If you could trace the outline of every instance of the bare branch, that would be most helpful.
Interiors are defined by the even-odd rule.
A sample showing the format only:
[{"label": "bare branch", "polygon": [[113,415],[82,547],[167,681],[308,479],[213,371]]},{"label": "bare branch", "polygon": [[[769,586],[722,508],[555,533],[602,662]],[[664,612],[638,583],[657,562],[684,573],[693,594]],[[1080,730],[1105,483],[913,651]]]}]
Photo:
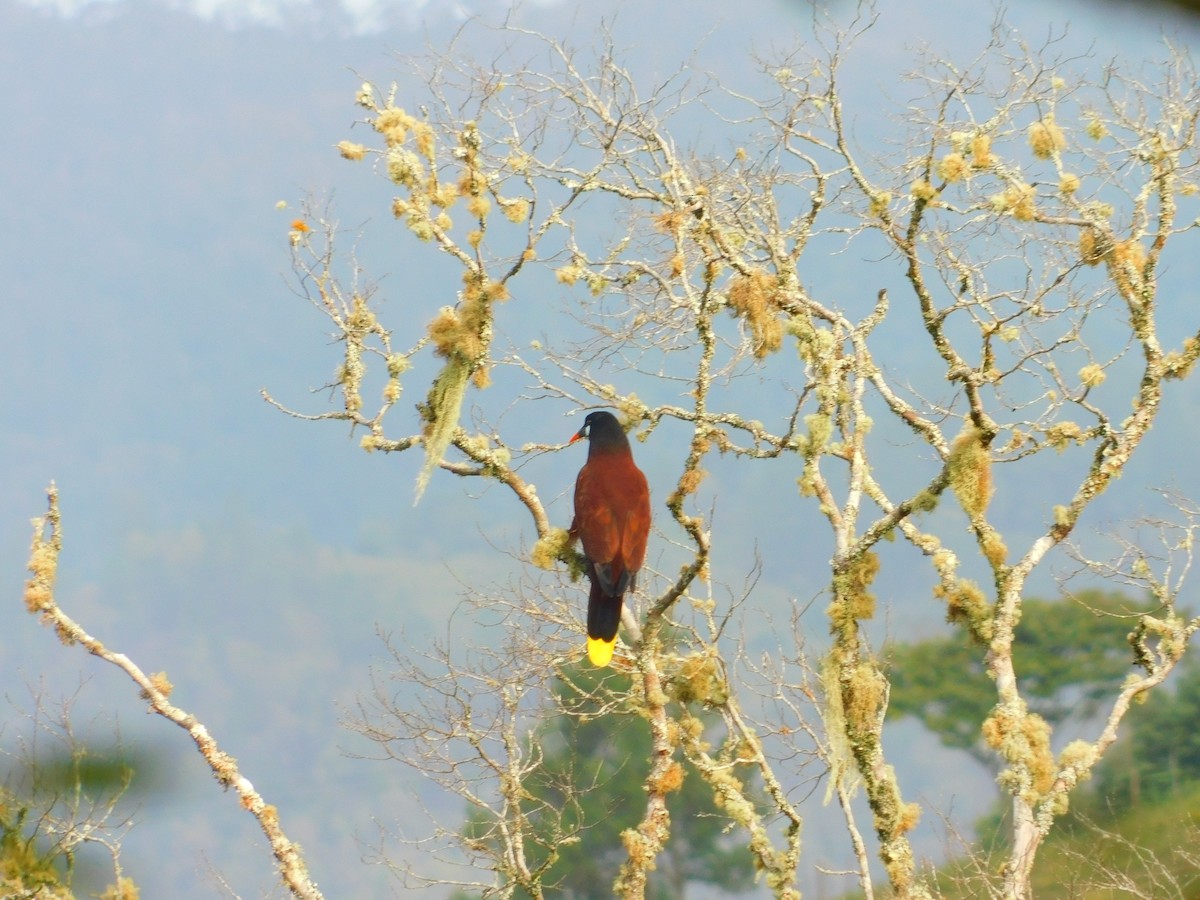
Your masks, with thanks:
[{"label": "bare branch", "polygon": [[46,516],[36,519],[29,564],[30,578],[26,583],[25,602],[29,612],[39,615],[42,623],[50,626],[65,645],[79,644],[93,655],[119,668],[135,682],[151,710],[182,728],[189,734],[220,784],[234,789],[241,803],[258,821],[277,861],[281,877],[293,895],[304,900],[319,900],[323,897],[309,877],[306,864],[298,846],[288,839],[281,826],[276,808],[266,803],[239,769],[235,760],[221,749],[205,727],[191,714],[171,704],[168,699],[172,686],[164,672],[148,676],[127,656],[111,650],[87,632],[61,609],[54,596],[58,561],[63,545],[57,487],[52,483],[48,489],[48,510]]}]

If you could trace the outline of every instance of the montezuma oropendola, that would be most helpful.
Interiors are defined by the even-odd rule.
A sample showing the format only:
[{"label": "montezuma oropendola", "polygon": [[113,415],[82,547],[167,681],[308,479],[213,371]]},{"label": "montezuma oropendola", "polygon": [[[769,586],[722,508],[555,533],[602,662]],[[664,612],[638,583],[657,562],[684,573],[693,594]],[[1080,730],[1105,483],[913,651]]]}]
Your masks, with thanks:
[{"label": "montezuma oropendola", "polygon": [[589,442],[588,457],[577,478],[574,497],[574,516],[569,535],[581,539],[590,585],[587,621],[587,650],[590,659],[595,666],[607,666],[613,654],[625,591],[636,589],[636,577],[644,561],[651,518],[648,483],[645,476],[634,463],[628,439],[617,418],[607,410],[589,413],[570,443],[585,437]]}]

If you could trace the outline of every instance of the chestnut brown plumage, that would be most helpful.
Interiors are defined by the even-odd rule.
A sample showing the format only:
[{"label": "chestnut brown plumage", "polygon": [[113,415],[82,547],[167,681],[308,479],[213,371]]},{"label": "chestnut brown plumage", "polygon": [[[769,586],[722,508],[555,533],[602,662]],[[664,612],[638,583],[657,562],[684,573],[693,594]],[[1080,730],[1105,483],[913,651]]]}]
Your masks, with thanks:
[{"label": "chestnut brown plumage", "polygon": [[574,497],[574,517],[569,534],[581,541],[590,583],[587,623],[587,647],[590,660],[597,666],[607,666],[613,654],[625,591],[636,589],[636,578],[645,558],[651,516],[648,484],[645,476],[634,463],[628,439],[617,418],[608,411],[591,412],[571,442],[584,438],[589,440],[588,457],[577,478]]}]

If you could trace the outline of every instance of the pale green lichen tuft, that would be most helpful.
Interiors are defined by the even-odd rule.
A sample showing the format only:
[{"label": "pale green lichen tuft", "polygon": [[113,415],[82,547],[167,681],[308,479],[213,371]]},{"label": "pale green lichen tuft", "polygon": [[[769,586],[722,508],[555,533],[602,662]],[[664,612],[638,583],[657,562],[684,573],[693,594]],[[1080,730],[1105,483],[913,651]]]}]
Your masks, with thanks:
[{"label": "pale green lichen tuft", "polygon": [[949,584],[940,584],[934,588],[934,595],[945,600],[947,605],[946,620],[951,623],[964,625],[975,642],[981,645],[987,645],[993,637],[994,623],[993,609],[978,584],[968,579],[959,579]]},{"label": "pale green lichen tuft", "polygon": [[472,373],[471,363],[456,353],[448,361],[431,388],[427,404],[423,410],[427,425],[424,437],[425,459],[417,479],[414,505],[420,502],[433,471],[441,461],[457,429],[463,401]]},{"label": "pale green lichen tuft", "polygon": [[566,560],[569,554],[571,539],[568,530],[561,528],[552,528],[536,542],[530,553],[530,561],[539,568],[546,570],[553,570],[556,562]]},{"label": "pale green lichen tuft", "polygon": [[720,664],[715,657],[705,654],[697,654],[687,657],[670,676],[667,689],[671,700],[681,703],[701,703],[708,706],[723,706],[728,700],[728,688]]},{"label": "pale green lichen tuft", "polygon": [[1065,746],[1060,753],[1059,761],[1060,767],[1065,768],[1069,767],[1075,770],[1080,780],[1090,777],[1091,770],[1099,757],[1098,751],[1092,743],[1085,740],[1074,740]]},{"label": "pale green lichen tuft", "polygon": [[946,463],[947,478],[950,486],[965,512],[972,517],[984,515],[992,495],[991,462],[990,451],[983,441],[981,433],[969,424],[953,442]]},{"label": "pale green lichen tuft", "polygon": [[1076,422],[1064,421],[1053,424],[1044,430],[1046,442],[1057,451],[1061,453],[1072,443],[1081,444],[1086,438],[1086,434]]},{"label": "pale green lichen tuft", "polygon": [[914,199],[927,203],[933,201],[937,198],[938,194],[937,188],[927,180],[923,179],[919,179],[914,181],[910,188],[910,194]]},{"label": "pale green lichen tuft", "polygon": [[1094,387],[1099,385],[1105,380],[1106,374],[1103,368],[1099,365],[1094,363],[1082,367],[1079,372],[1079,376],[1082,384],[1086,387]]},{"label": "pale green lichen tuft", "polygon": [[833,580],[834,599],[827,611],[834,633],[840,633],[855,630],[858,622],[873,618],[875,610],[876,596],[869,590],[879,570],[879,558],[874,552],[864,551],[846,562],[835,574]]},{"label": "pale green lichen tuft", "polygon": [[945,155],[938,163],[938,174],[949,183],[961,181],[969,177],[972,168],[961,152],[956,152]]},{"label": "pale green lichen tuft", "polygon": [[750,341],[754,357],[761,360],[781,347],[784,330],[784,324],[780,317],[780,308],[785,296],[784,284],[779,276],[757,268],[746,275],[738,275],[731,280],[727,293],[727,300],[731,313],[747,322],[750,332]]},{"label": "pale green lichen tuft", "polygon": [[1027,134],[1030,147],[1036,157],[1040,159],[1048,159],[1065,149],[1067,145],[1065,137],[1061,129],[1051,116],[1031,125]]},{"label": "pale green lichen tuft", "polygon": [[986,743],[995,750],[1010,764],[1008,769],[999,776],[998,783],[1030,804],[1036,803],[1052,788],[1057,770],[1050,746],[1051,728],[1044,718],[1035,713],[998,706],[983,724],[982,734]]}]

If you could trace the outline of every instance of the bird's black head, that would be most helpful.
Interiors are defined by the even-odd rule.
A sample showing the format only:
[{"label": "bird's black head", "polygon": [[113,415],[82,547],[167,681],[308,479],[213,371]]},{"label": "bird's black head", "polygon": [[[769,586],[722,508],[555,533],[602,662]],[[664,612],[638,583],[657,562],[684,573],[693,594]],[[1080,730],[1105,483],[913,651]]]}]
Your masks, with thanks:
[{"label": "bird's black head", "polygon": [[588,414],[581,429],[572,437],[571,442],[585,438],[590,442],[589,455],[593,452],[623,448],[628,450],[629,446],[628,438],[618,419],[611,412],[600,410]]}]

